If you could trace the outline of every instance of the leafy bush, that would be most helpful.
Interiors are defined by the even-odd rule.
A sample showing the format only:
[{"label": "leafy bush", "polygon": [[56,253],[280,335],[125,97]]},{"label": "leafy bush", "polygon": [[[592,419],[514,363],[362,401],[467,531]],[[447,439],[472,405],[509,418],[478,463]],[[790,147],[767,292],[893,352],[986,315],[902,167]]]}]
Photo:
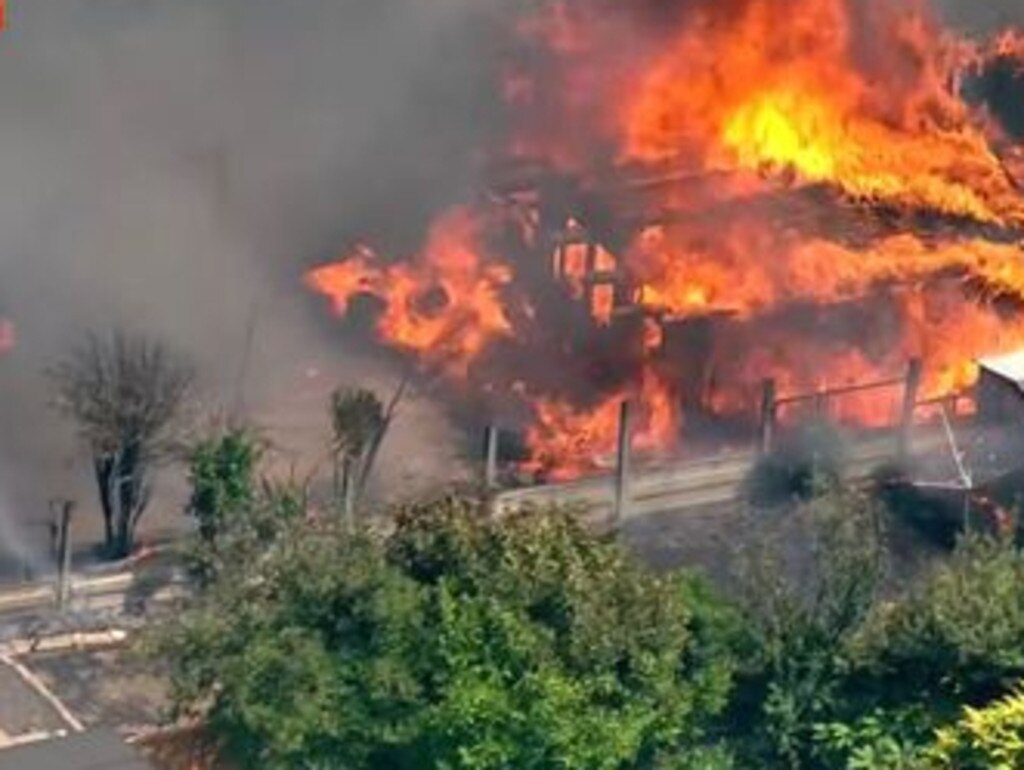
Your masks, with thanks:
[{"label": "leafy bush", "polygon": [[846,770],[918,770],[924,762],[928,717],[917,710],[903,712],[876,709],[849,722],[820,723],[813,726],[813,735],[815,756],[820,765],[827,768],[842,768]]},{"label": "leafy bush", "polygon": [[1010,695],[982,709],[965,708],[961,719],[954,725],[939,731],[935,744],[928,753],[929,767],[933,770],[1014,770],[1024,766],[1024,691],[1018,690]]},{"label": "leafy bush", "polygon": [[857,662],[886,681],[898,683],[907,696],[920,699],[933,698],[933,708],[945,704],[980,703],[1003,694],[1024,675],[1024,556],[1012,543],[974,537],[963,540],[950,559],[937,567],[934,573],[906,598],[894,604],[879,605],[857,642]]},{"label": "leafy bush", "polygon": [[635,564],[617,545],[589,534],[566,513],[546,509],[491,522],[468,501],[448,500],[403,511],[388,538],[297,526],[280,532],[259,557],[228,558],[211,589],[156,639],[156,652],[171,663],[176,703],[183,708],[200,710],[247,766],[265,768],[549,768],[618,770],[625,767],[725,768],[729,754],[714,747],[706,730],[727,702],[733,669],[732,642],[740,623],[691,577],[658,577]]},{"label": "leafy bush", "polygon": [[212,542],[228,523],[228,518],[246,512],[252,505],[256,490],[256,469],[262,453],[262,446],[254,434],[244,428],[233,428],[223,433],[200,441],[192,449],[189,456],[189,480],[193,488],[187,511],[197,520],[199,534],[206,542]]},{"label": "leafy bush", "polygon": [[[802,767],[815,755],[814,725],[848,717],[845,701],[848,681],[846,649],[877,600],[885,570],[884,534],[880,525],[880,513],[871,499],[861,493],[822,483],[816,486],[817,495],[786,521],[791,528],[772,539],[764,535],[758,547],[747,555],[743,576],[745,608],[756,641],[735,706],[734,721],[747,727],[747,751],[759,754],[761,762],[773,766]],[[799,545],[794,554],[793,542],[797,537]]]},{"label": "leafy bush", "polygon": [[341,768],[641,770],[734,770],[741,767],[898,770],[1019,767],[1024,694],[1007,695],[1024,677],[1024,557],[1011,543],[971,537],[905,596],[885,592],[887,552],[883,513],[871,495],[818,481],[809,500],[784,514],[757,512],[746,550],[738,605],[726,604],[692,574],[653,574],[628,557],[620,545],[590,532],[564,511],[545,509],[490,520],[473,500],[449,499],[399,510],[387,535],[352,529],[336,519],[311,522],[303,489],[223,483],[246,464],[213,460],[238,457],[239,445],[213,443],[196,466],[197,500],[201,481],[212,509],[246,513],[220,516],[209,582],[192,607],[155,634],[153,651],[170,664],[175,704],[201,715],[246,766],[264,768]]},{"label": "leafy bush", "polygon": [[843,438],[834,425],[819,420],[799,425],[790,433],[784,436],[776,447],[758,460],[747,482],[747,496],[757,504],[774,504],[787,501],[793,498],[808,499],[816,495],[815,485],[824,482],[835,485],[838,481],[845,453]]}]

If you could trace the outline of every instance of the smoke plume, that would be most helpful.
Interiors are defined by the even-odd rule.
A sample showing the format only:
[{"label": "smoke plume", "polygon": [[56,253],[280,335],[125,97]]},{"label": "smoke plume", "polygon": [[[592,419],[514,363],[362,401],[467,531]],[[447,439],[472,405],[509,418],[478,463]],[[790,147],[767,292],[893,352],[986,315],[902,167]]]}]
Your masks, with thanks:
[{"label": "smoke plume", "polygon": [[[325,393],[338,382],[362,382],[386,390],[400,376],[396,366],[342,340],[299,284],[304,265],[333,256],[342,244],[369,231],[398,238],[467,186],[473,168],[466,151],[485,122],[479,93],[492,79],[484,66],[489,4],[463,0],[304,0],[288,3],[254,0],[155,2],[148,0],[37,0],[12,4],[0,45],[0,251],[0,315],[14,319],[19,337],[15,351],[0,359],[0,454],[6,498],[30,540],[41,540],[49,496],[66,494],[81,500],[79,522],[86,534],[95,519],[87,466],[72,433],[49,411],[43,369],[85,330],[121,326],[163,336],[198,360],[210,404],[234,401],[240,377],[246,402],[279,444],[307,460],[319,443]],[[402,473],[421,479],[439,475],[454,453],[443,450],[453,439],[441,413],[423,396],[405,407],[390,449],[407,455]],[[180,515],[165,504],[167,522]],[[410,481],[391,473],[388,484]]]},{"label": "smoke plume", "polygon": [[[399,365],[340,333],[299,283],[307,266],[330,258],[357,239],[370,239],[386,253],[405,253],[419,242],[432,215],[472,190],[476,168],[472,148],[487,146],[499,114],[500,41],[507,43],[512,4],[496,0],[180,0],[33,0],[11,4],[0,48],[0,315],[17,323],[17,348],[0,359],[0,494],[29,541],[43,539],[47,497],[63,494],[79,498],[81,524],[96,520],[87,470],[72,433],[49,411],[43,369],[87,328],[127,327],[161,335],[198,359],[210,403],[243,401],[282,445],[307,461],[320,444],[324,395],[338,382],[364,382],[385,391],[400,375]],[[385,489],[450,475],[458,448],[443,412],[422,394],[404,409],[382,463],[403,472],[384,475]],[[626,60],[696,3],[653,3],[628,31],[619,12],[605,30]],[[1018,0],[939,0],[950,22],[980,32],[1024,20]],[[565,84],[585,108],[588,83]],[[163,520],[172,521],[178,512],[162,502]]]}]

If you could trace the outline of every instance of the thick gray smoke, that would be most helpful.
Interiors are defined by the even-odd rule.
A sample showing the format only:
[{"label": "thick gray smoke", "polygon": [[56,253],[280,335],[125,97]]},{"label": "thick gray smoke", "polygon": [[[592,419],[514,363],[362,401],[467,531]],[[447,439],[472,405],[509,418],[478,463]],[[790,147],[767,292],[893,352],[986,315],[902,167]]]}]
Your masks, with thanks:
[{"label": "thick gray smoke", "polygon": [[[319,440],[323,396],[338,381],[362,381],[386,390],[398,375],[396,367],[340,341],[300,282],[304,265],[326,258],[355,236],[415,234],[427,212],[460,193],[471,173],[468,152],[485,123],[487,42],[480,33],[487,4],[474,0],[174,0],[35,0],[8,4],[8,27],[0,39],[0,315],[15,319],[18,349],[0,359],[0,459],[4,516],[26,522],[25,539],[38,540],[50,495],[71,494],[83,502],[80,520],[85,527],[96,519],[86,466],[72,436],[49,411],[40,371],[85,329],[126,326],[165,336],[198,359],[211,401],[233,396],[250,327],[255,325],[244,396],[277,441],[308,456]],[[403,454],[401,473],[418,478],[436,477],[450,460],[450,432],[438,410],[423,397],[406,407],[390,451]],[[409,480],[392,472],[390,485]]]},{"label": "thick gray smoke", "polygon": [[1024,4],[1018,0],[937,0],[937,4],[947,22],[955,28],[975,34],[986,35],[1008,27],[1024,25]]},{"label": "thick gray smoke", "polygon": [[[44,539],[47,497],[64,493],[80,499],[82,525],[97,521],[86,465],[71,433],[49,412],[41,369],[87,328],[126,326],[165,336],[197,358],[212,402],[233,399],[249,332],[256,325],[243,396],[276,440],[307,460],[321,440],[323,397],[336,382],[366,382],[385,391],[398,377],[397,365],[340,339],[319,305],[298,285],[303,268],[364,234],[393,251],[418,234],[428,213],[463,194],[472,181],[471,149],[481,146],[493,109],[495,5],[517,6],[497,0],[25,0],[8,3],[8,28],[0,37],[0,314],[17,322],[18,348],[0,363],[0,552]],[[455,439],[440,410],[422,396],[406,408],[383,463],[388,488],[450,474]],[[941,0],[953,22],[979,30],[1024,17],[1019,0]],[[166,504],[149,519],[173,521],[179,511]]]}]

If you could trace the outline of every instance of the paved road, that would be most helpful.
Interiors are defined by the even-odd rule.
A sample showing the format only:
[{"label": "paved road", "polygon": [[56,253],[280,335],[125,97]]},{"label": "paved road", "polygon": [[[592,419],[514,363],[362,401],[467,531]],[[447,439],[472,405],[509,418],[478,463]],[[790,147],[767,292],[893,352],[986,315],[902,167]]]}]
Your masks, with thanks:
[{"label": "paved road", "polygon": [[61,717],[41,695],[26,683],[11,665],[0,662],[0,748],[17,741],[24,736],[51,734],[67,727]]}]

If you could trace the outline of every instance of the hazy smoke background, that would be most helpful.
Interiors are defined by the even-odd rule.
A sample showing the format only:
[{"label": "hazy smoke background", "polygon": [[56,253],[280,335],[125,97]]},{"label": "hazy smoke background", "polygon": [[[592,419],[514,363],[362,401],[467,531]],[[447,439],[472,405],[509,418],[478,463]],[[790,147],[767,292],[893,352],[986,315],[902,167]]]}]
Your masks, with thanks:
[{"label": "hazy smoke background", "polygon": [[[493,118],[495,47],[501,14],[518,5],[504,0],[11,0],[7,28],[0,40],[0,312],[18,323],[18,349],[0,360],[0,517],[0,550],[22,548],[8,523],[44,521],[47,497],[68,493],[82,501],[81,524],[96,521],[87,469],[69,431],[48,411],[40,371],[84,329],[127,325],[167,336],[199,359],[209,392],[231,394],[249,324],[255,319],[256,336],[247,379],[246,399],[285,445],[308,452],[319,443],[324,394],[337,381],[367,381],[386,390],[399,374],[396,363],[340,338],[319,304],[298,285],[304,265],[330,256],[358,235],[413,237],[429,213],[466,190],[473,180],[472,151]],[[387,454],[385,486],[421,483],[449,472],[458,441],[439,408],[423,395],[408,406]],[[956,23],[982,29],[1024,15],[1018,0],[943,2]],[[26,544],[40,540],[40,528],[35,524],[20,528]]]},{"label": "hazy smoke background", "polygon": [[1018,0],[937,0],[936,5],[941,11],[950,25],[969,32],[984,34],[1011,26],[1024,24],[1024,4]]},{"label": "hazy smoke background", "polygon": [[[299,285],[304,265],[333,256],[354,237],[384,230],[409,234],[430,211],[464,190],[472,167],[468,153],[485,122],[478,95],[493,78],[486,68],[487,3],[476,0],[173,0],[32,0],[8,3],[8,28],[0,38],[0,312],[16,320],[19,347],[0,361],[0,502],[0,518],[43,522],[49,496],[69,493],[82,501],[81,524],[96,520],[86,463],[69,433],[48,410],[40,372],[85,329],[125,325],[165,335],[199,359],[209,392],[231,395],[249,323],[257,322],[245,397],[276,437],[292,450],[318,446],[326,391],[338,381],[366,381],[384,390],[394,386],[398,366],[338,339],[322,305]],[[440,411],[422,397],[406,407],[389,453],[404,452],[401,467],[382,458],[388,484],[437,477],[459,448]],[[0,530],[0,548],[17,548],[8,527]],[[38,541],[41,528],[32,526],[24,538]]]}]

